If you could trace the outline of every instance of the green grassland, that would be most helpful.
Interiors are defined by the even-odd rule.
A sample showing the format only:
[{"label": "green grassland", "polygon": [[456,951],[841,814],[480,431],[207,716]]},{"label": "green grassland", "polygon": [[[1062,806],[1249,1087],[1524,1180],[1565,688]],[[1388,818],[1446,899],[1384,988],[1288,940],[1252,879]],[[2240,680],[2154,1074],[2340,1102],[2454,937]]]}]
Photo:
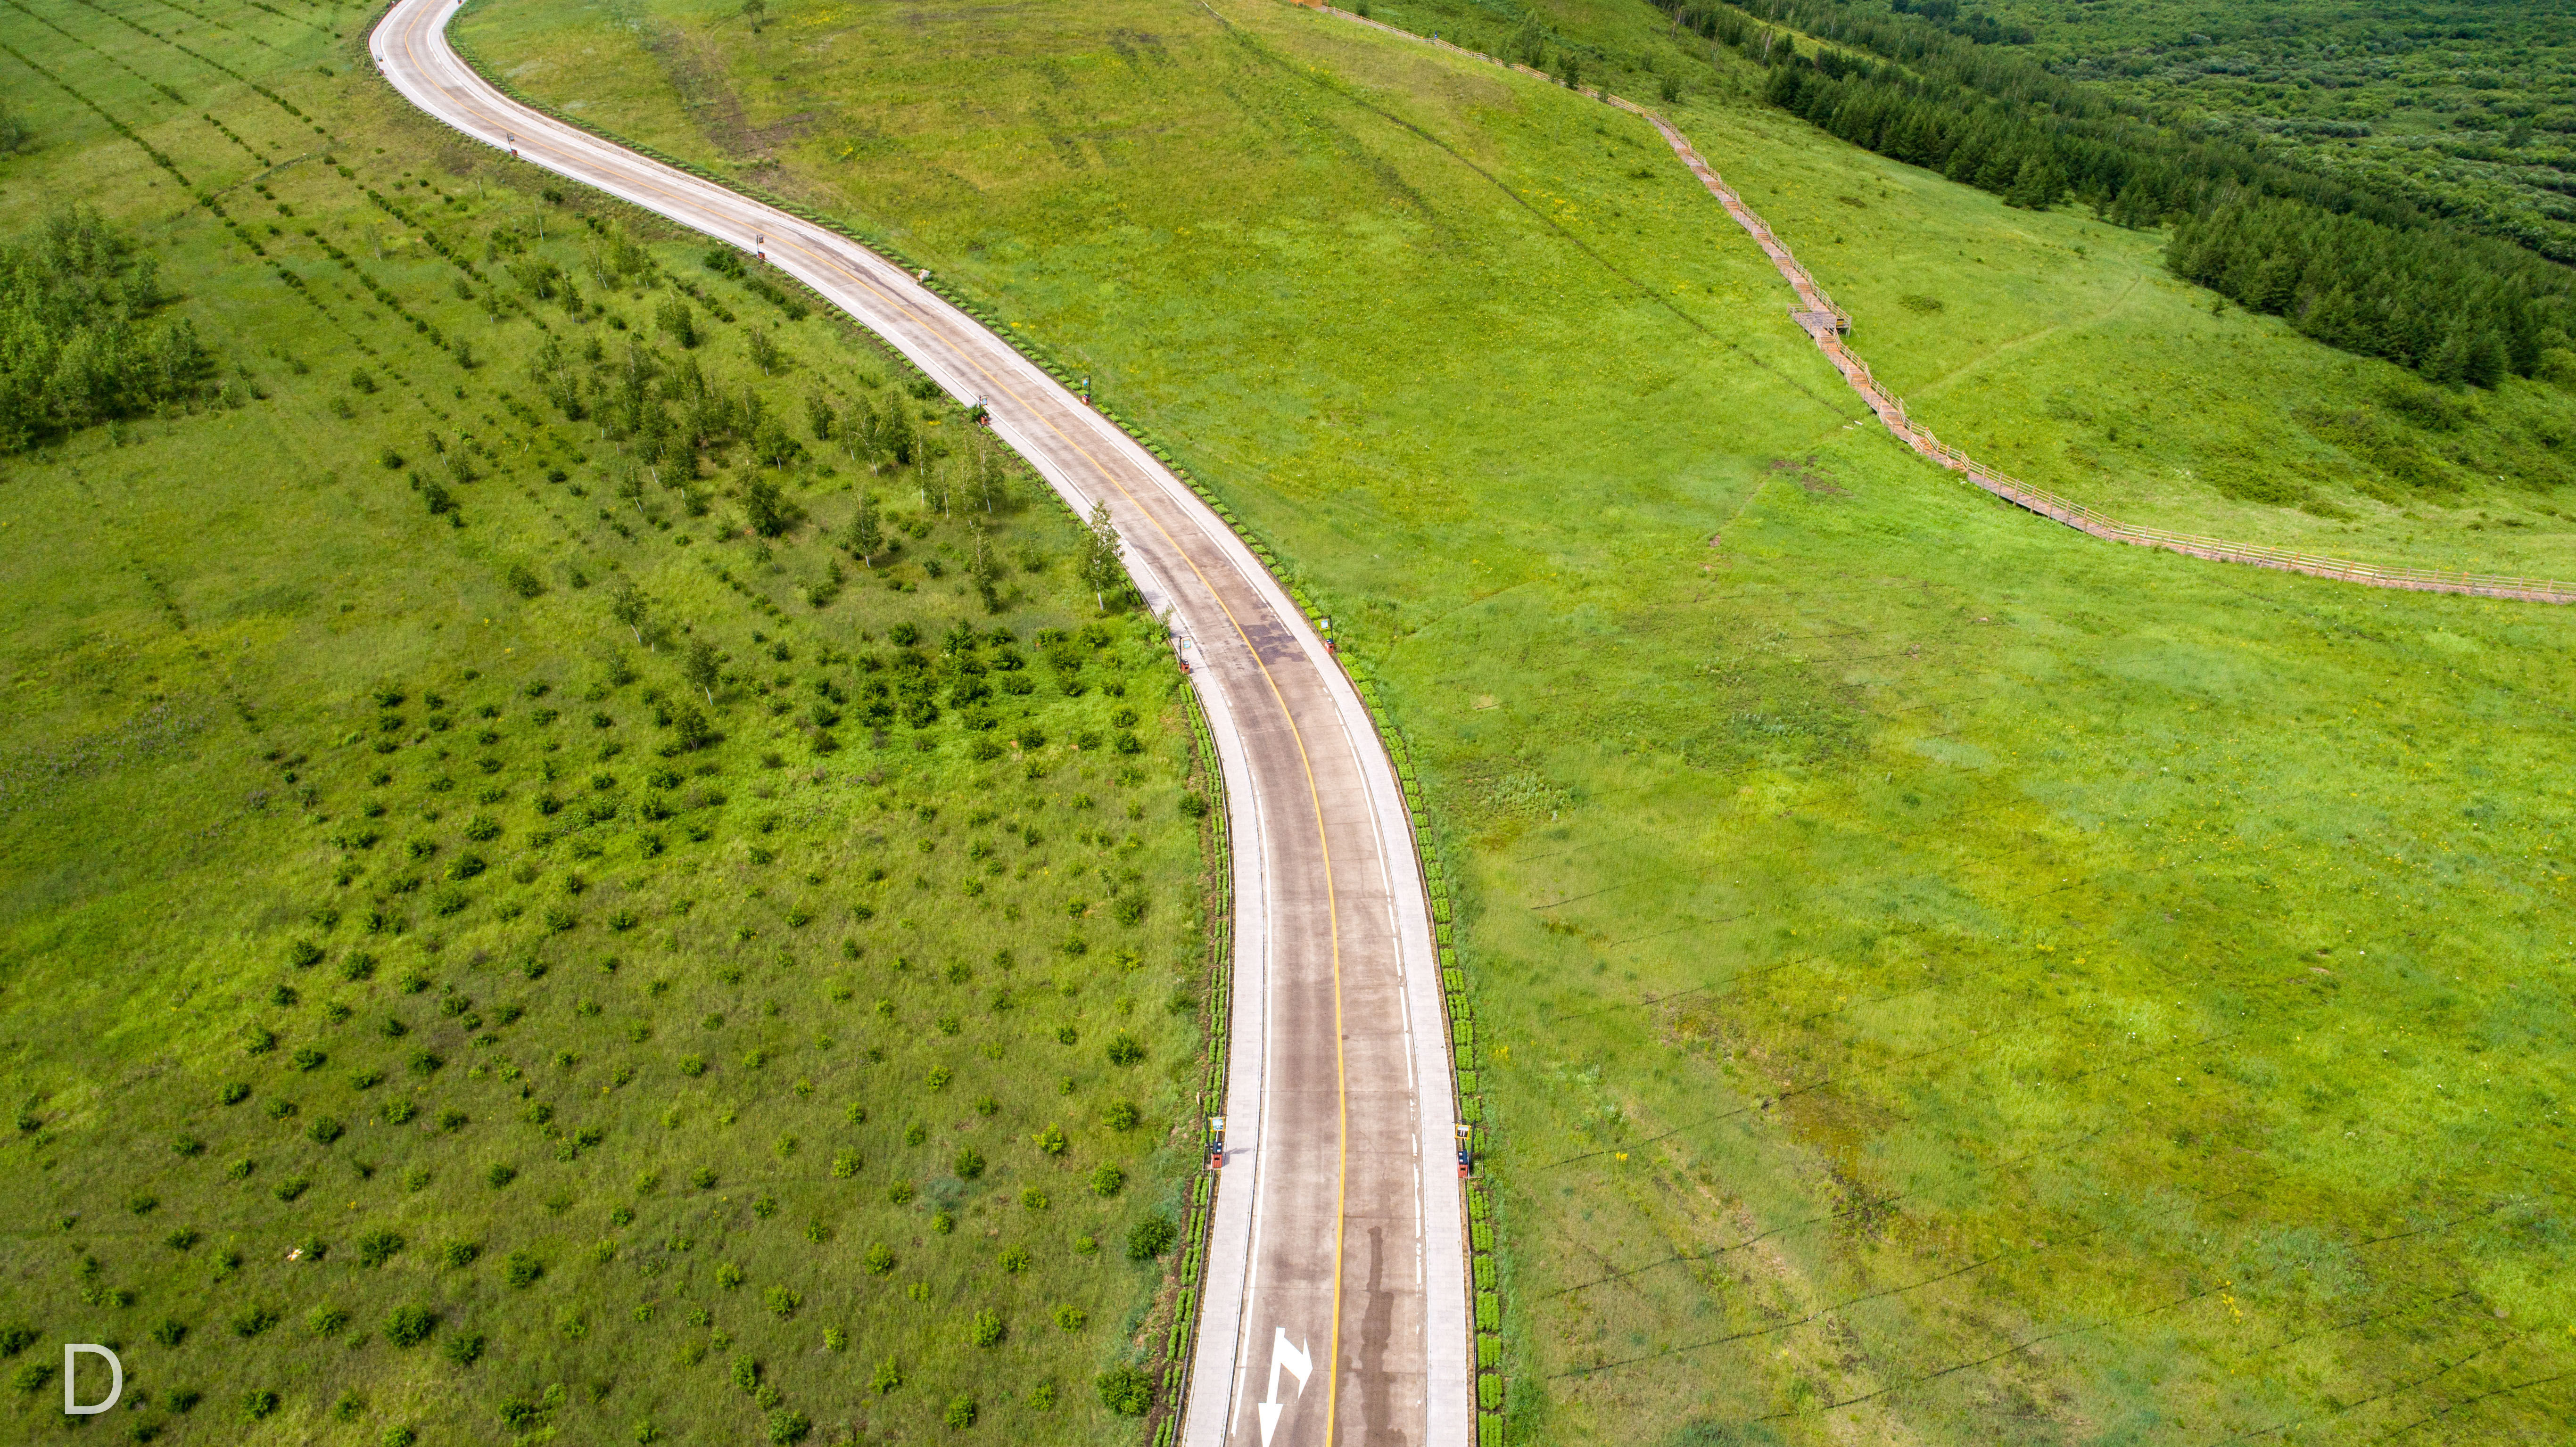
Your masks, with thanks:
[{"label": "green grassland", "polygon": [[[2493,391],[2430,387],[2400,368],[2313,345],[2278,318],[2248,314],[2170,276],[2161,262],[2162,235],[2109,225],[2076,205],[2038,213],[1837,141],[1755,100],[1763,73],[1730,51],[1677,41],[1645,5],[1566,5],[1551,8],[1550,36],[1584,55],[1589,76],[1651,103],[1669,77],[1680,95],[1662,106],[1857,321],[1850,341],[1916,416],[1984,462],[2133,522],[2377,562],[2565,578],[2576,566],[2576,379],[2509,381]],[[1377,9],[1380,19],[1500,49],[1521,32],[1474,7],[1416,1]]]},{"label": "green grassland", "polygon": [[[2554,1436],[2576,1408],[2566,1383],[2570,926],[2565,611],[2374,591],[2094,544],[1991,501],[1896,448],[1785,319],[1786,288],[1643,125],[1571,94],[1282,5],[1121,0],[1077,6],[773,6],[761,29],[720,5],[540,6],[498,0],[460,23],[485,60],[540,100],[873,227],[1015,319],[1171,440],[1322,601],[1422,766],[1462,906],[1457,934],[1507,1253],[1501,1369],[1511,1440],[1656,1442],[2487,1441]],[[2075,269],[2114,299],[2146,265],[2138,249],[1882,172],[1734,107],[1716,74],[1680,108],[1705,152],[1768,204],[1848,212],[1845,237],[1950,253]],[[2057,308],[1961,260],[1886,288],[1945,304],[1886,359],[1943,428],[1973,446],[2054,390],[1934,386]],[[2122,338],[2205,397],[2273,387],[2355,407],[2388,381],[2143,284]],[[1819,238],[1791,228],[1872,334],[1883,325]],[[2240,516],[2213,491],[2172,490],[2157,521]],[[2509,566],[2548,556],[2533,530],[2482,533]],[[2342,521],[2277,508],[2241,516],[2293,530]],[[1804,148],[1821,178],[1781,183]],[[1943,364],[1940,316],[1967,339]]]},{"label": "green grassland", "polygon": [[[1170,1223],[1193,1168],[1208,943],[1206,807],[1177,674],[1151,620],[1101,612],[1073,572],[1079,524],[912,370],[760,275],[708,264],[702,244],[453,139],[365,73],[360,13],[298,4],[192,8],[29,0],[0,16],[0,83],[32,144],[0,161],[0,237],[44,255],[75,197],[158,268],[148,324],[187,320],[218,366],[152,409],[37,435],[0,463],[0,618],[9,684],[0,748],[0,1074],[15,1125],[0,1140],[0,1437],[227,1443],[921,1440],[972,1427],[1033,1442],[1132,1437],[1094,1385],[1165,1340]],[[107,1342],[123,1356],[126,1404],[101,1423],[58,1411],[62,1342]],[[881,500],[884,540],[845,549],[864,496]]]}]

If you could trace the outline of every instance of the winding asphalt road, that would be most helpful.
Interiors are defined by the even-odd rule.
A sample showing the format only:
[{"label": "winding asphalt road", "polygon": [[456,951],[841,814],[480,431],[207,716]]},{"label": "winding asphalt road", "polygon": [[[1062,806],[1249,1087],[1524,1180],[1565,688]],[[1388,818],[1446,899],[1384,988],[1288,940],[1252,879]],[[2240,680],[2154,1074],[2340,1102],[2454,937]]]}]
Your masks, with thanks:
[{"label": "winding asphalt road", "polygon": [[837,235],[550,118],[501,95],[452,52],[443,34],[459,0],[399,0],[370,37],[373,59],[393,87],[432,117],[529,162],[766,257],[891,343],[961,401],[985,400],[995,428],[1080,513],[1106,500],[1147,606],[1169,614],[1212,725],[1228,786],[1238,907],[1226,1164],[1219,1179],[1183,1441],[1193,1447],[1255,1442],[1264,1447],[1466,1447],[1474,1435],[1461,1196],[1452,1164],[1453,1092],[1432,934],[1402,793],[1356,694],[1297,609],[1236,536],[1143,449],[1004,343],[883,258]]}]

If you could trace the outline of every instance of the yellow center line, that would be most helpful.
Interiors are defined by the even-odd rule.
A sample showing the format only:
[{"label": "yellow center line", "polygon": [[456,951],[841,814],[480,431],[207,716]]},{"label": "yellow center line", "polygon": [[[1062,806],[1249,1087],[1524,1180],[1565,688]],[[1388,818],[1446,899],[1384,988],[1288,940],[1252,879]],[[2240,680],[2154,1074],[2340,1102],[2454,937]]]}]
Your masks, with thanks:
[{"label": "yellow center line", "polygon": [[[957,333],[944,308],[923,309],[883,289],[836,254],[814,252],[789,235],[780,242],[809,261],[836,272],[899,312],[910,314],[1094,468],[1160,533],[1224,614],[1262,674],[1282,712],[1297,748],[1316,822],[1327,896],[1328,930],[1332,968],[1339,1132],[1326,1445],[1335,1439],[1340,1368],[1338,1350],[1346,1227],[1348,1156],[1348,1094],[1337,895],[1320,792],[1302,731],[1277,679],[1230,604],[1164,522],[1118,475],[1006,380],[983,365]],[[700,204],[694,196],[656,184],[659,164],[647,161],[646,179],[636,182],[676,205]],[[493,124],[511,120],[473,103],[474,97],[459,102],[465,109]],[[404,39],[404,53],[423,74],[410,33]]]}]

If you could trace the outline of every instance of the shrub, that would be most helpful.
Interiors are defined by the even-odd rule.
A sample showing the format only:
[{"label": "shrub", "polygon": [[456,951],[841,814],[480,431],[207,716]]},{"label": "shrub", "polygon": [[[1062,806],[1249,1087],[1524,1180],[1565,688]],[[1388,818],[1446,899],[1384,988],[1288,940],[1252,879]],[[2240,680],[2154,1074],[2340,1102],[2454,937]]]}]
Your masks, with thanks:
[{"label": "shrub", "polygon": [[345,1129],[341,1122],[332,1117],[322,1117],[315,1120],[307,1129],[306,1136],[317,1144],[327,1146],[333,1143],[344,1134]]},{"label": "shrub", "polygon": [[245,1338],[257,1337],[276,1324],[280,1318],[279,1312],[264,1306],[254,1305],[233,1316],[230,1325],[236,1335]]},{"label": "shrub", "polygon": [[163,1347],[176,1347],[183,1341],[188,1329],[185,1325],[171,1318],[165,1318],[151,1330],[154,1341]]},{"label": "shrub", "polygon": [[279,1394],[272,1390],[259,1389],[246,1392],[243,1398],[243,1409],[246,1416],[255,1421],[265,1419],[276,1411],[280,1404]]},{"label": "shrub", "polygon": [[973,1180],[979,1178],[985,1168],[984,1158],[971,1146],[959,1148],[954,1161],[954,1172],[962,1180]]},{"label": "shrub", "polygon": [[400,1126],[413,1119],[417,1112],[417,1105],[409,1099],[395,1098],[386,1101],[380,1110],[380,1117],[387,1125]]},{"label": "shrub", "polygon": [[437,1327],[437,1316],[424,1306],[413,1304],[395,1308],[387,1317],[383,1329],[383,1336],[397,1347],[409,1348],[427,1340]]},{"label": "shrub", "polygon": [[1070,1332],[1078,1330],[1087,1324],[1087,1312],[1081,1307],[1070,1304],[1058,1305],[1053,1314],[1053,1320],[1060,1329]]},{"label": "shrub", "polygon": [[790,1319],[802,1305],[801,1295],[783,1286],[773,1286],[764,1293],[764,1303],[773,1314],[781,1319]]},{"label": "shrub", "polygon": [[726,1262],[719,1266],[715,1273],[715,1278],[719,1286],[728,1290],[737,1288],[743,1284],[746,1279],[745,1273],[738,1263]]},{"label": "shrub", "polygon": [[487,1170],[485,1179],[490,1187],[497,1190],[504,1188],[515,1180],[517,1173],[514,1167],[501,1163],[495,1163]]},{"label": "shrub", "polygon": [[485,1338],[478,1334],[462,1334],[449,1337],[442,1345],[441,1354],[449,1361],[458,1366],[472,1365],[482,1355],[485,1345]]},{"label": "shrub", "polygon": [[480,1249],[479,1244],[460,1240],[448,1242],[441,1250],[440,1257],[443,1264],[452,1269],[461,1269],[469,1266],[479,1257]]},{"label": "shrub", "polygon": [[316,1308],[308,1314],[306,1321],[308,1331],[317,1336],[326,1338],[335,1337],[346,1328],[351,1319],[349,1313],[336,1307],[323,1306]]},{"label": "shrub", "polygon": [[402,1235],[389,1229],[380,1228],[366,1233],[360,1237],[358,1244],[358,1258],[361,1265],[370,1268],[382,1266],[405,1248],[407,1243]]},{"label": "shrub", "polygon": [[317,964],[324,958],[324,951],[314,942],[299,939],[292,943],[289,950],[289,961],[294,968],[305,969]]},{"label": "shrub", "polygon": [[1015,1275],[1026,1269],[1033,1261],[1032,1255],[1025,1247],[1014,1245],[1004,1249],[999,1255],[999,1264],[1004,1273]]},{"label": "shrub", "polygon": [[1124,1186],[1125,1178],[1123,1170],[1116,1165],[1104,1162],[1092,1171],[1088,1179],[1089,1187],[1095,1195],[1106,1198],[1116,1196]]},{"label": "shrub", "polygon": [[203,1153],[206,1144],[200,1139],[183,1131],[174,1137],[172,1146],[175,1153],[185,1158],[193,1158]]},{"label": "shrub", "polygon": [[873,1390],[880,1394],[890,1393],[902,1385],[902,1375],[896,1362],[891,1356],[881,1360],[875,1369],[872,1380]]},{"label": "shrub", "polygon": [[831,1168],[833,1177],[841,1179],[846,1179],[856,1176],[861,1166],[861,1157],[854,1151],[844,1151],[836,1154]]},{"label": "shrub", "polygon": [[944,1420],[949,1427],[961,1430],[973,1426],[978,1417],[978,1402],[972,1395],[964,1395],[951,1400],[945,1409]]},{"label": "shrub", "polygon": [[1150,1375],[1132,1365],[1120,1365],[1100,1374],[1096,1380],[1096,1388],[1102,1404],[1118,1416],[1142,1417],[1152,1407],[1153,1387]]},{"label": "shrub", "polygon": [[804,1440],[811,1430],[811,1423],[803,1413],[792,1410],[782,1409],[771,1413],[767,1421],[768,1440],[779,1447],[789,1447]]},{"label": "shrub", "polygon": [[1178,806],[1179,812],[1185,817],[1194,819],[1203,818],[1209,811],[1209,801],[1198,792],[1192,791],[1182,794]]},{"label": "shrub", "polygon": [[1157,1258],[1170,1248],[1178,1237],[1178,1229],[1167,1217],[1158,1214],[1139,1221],[1130,1231],[1126,1244],[1128,1260],[1142,1262]]},{"label": "shrub", "polygon": [[1142,1062],[1146,1057],[1146,1051],[1142,1043],[1131,1033],[1121,1031],[1113,1039],[1107,1049],[1107,1057],[1113,1065],[1126,1066]]},{"label": "shrub", "polygon": [[880,1242],[870,1246],[863,1259],[864,1267],[871,1275],[887,1275],[895,1266],[895,1256],[887,1244]]},{"label": "shrub", "polygon": [[759,1389],[763,1372],[761,1364],[754,1356],[747,1354],[736,1355],[731,1364],[729,1375],[732,1382],[737,1388],[747,1394],[754,1393]]},{"label": "shrub", "polygon": [[988,1348],[998,1345],[1003,1339],[1006,1329],[1003,1319],[998,1312],[990,1308],[984,1308],[976,1312],[970,1322],[968,1335],[971,1343],[979,1348]]}]

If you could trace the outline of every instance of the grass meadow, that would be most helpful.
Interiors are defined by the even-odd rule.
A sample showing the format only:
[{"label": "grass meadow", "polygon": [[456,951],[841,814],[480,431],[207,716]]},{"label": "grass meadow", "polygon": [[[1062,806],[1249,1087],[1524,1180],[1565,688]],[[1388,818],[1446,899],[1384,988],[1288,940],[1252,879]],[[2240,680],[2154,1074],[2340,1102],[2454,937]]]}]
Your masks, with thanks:
[{"label": "grass meadow", "polygon": [[[1644,126],[1570,94],[1281,5],[1118,0],[1073,7],[775,5],[760,30],[719,5],[533,6],[500,0],[461,22],[482,55],[548,103],[875,227],[1026,326],[1164,436],[1291,564],[1413,745],[1451,861],[1504,1243],[1506,1432],[1521,1442],[2480,1442],[2558,1436],[2576,1407],[2568,1382],[2570,810],[2566,611],[2354,588],[2095,544],[2003,506],[1899,451],[1786,320],[1786,288]],[[2493,567],[2551,568],[2547,495],[2503,484],[2450,511],[2315,484],[2347,517],[2239,505],[2166,461],[2287,426],[2262,393],[2358,408],[2389,380],[2163,288],[2139,239],[2017,214],[1792,132],[1726,98],[1722,76],[1686,88],[1681,118],[1859,314],[1858,340],[1956,440],[2062,448],[2094,422],[2037,422],[2075,376],[2129,390],[2075,404],[2123,427],[2100,475],[2031,474],[2162,521],[2398,553],[2409,529]],[[2500,446],[2563,398],[2481,395],[2458,432]],[[1848,250],[1912,247],[1923,276],[1850,276],[1814,215],[1838,214]],[[2125,408],[2190,402],[2171,454],[2129,448]],[[1601,6],[1640,54],[1663,41]],[[1432,29],[1438,12],[1382,5],[1378,15]],[[2127,295],[2100,326],[2049,328]],[[2531,526],[2470,532],[2478,507]]]},{"label": "grass meadow", "polygon": [[[1195,1165],[1210,840],[1177,674],[1152,620],[1101,612],[1073,572],[1079,525],[914,372],[787,292],[600,198],[568,194],[415,116],[365,71],[361,12],[302,4],[192,7],[30,0],[0,19],[0,83],[34,143],[0,161],[0,237],[18,244],[77,198],[157,262],[162,314],[188,317],[222,362],[200,402],[56,436],[0,461],[0,621],[10,693],[0,717],[0,1182],[0,1437],[244,1444],[1128,1439],[1097,1387],[1165,1340],[1172,1219]],[[125,1364],[124,1404],[96,1422],[59,1411],[63,1342],[106,1342]],[[872,498],[881,535],[862,547],[851,530]]]},{"label": "grass meadow", "polygon": [[[1856,319],[1850,341],[1917,416],[1980,460],[2134,522],[2377,562],[2566,578],[2576,563],[2576,374],[2554,370],[2555,381],[2514,380],[2493,391],[2431,388],[2400,368],[2313,345],[2278,318],[2245,313],[2164,270],[2161,233],[2114,227],[2075,203],[2036,213],[1834,140],[1757,100],[1764,72],[1731,51],[1673,35],[1648,6],[1564,2],[1542,10],[1546,43],[1583,56],[1592,82],[1662,108]],[[1382,20],[1496,52],[1511,47],[1521,28],[1482,6],[1414,0],[1375,9]]]}]

